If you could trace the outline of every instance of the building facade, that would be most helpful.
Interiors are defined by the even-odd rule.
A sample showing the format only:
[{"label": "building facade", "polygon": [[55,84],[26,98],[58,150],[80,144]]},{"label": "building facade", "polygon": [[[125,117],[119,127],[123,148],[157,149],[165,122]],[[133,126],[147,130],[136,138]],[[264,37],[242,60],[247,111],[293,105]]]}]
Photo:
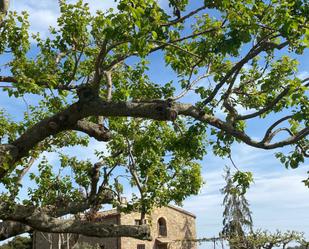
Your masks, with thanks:
[{"label": "building facade", "polygon": [[[99,249],[196,249],[196,244],[194,241],[196,237],[195,215],[177,207],[171,206],[154,209],[151,214],[147,216],[147,222],[150,226],[151,230],[152,241],[144,241],[132,238],[125,237],[117,238],[97,238],[64,234],[50,234],[38,232],[34,232],[34,249],[58,249],[83,248],[83,245],[87,244]],[[116,212],[118,211],[116,210],[101,212],[98,217],[98,221],[107,224],[130,225],[136,225],[140,223],[140,214],[133,212],[128,214]]]}]

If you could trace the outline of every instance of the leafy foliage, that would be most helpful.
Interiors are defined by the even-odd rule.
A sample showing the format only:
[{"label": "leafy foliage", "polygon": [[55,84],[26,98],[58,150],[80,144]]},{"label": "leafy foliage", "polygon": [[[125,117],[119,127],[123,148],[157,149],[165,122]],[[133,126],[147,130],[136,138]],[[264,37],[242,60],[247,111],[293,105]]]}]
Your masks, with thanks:
[{"label": "leafy foliage", "polygon": [[31,249],[32,247],[32,239],[30,238],[17,236],[12,240],[5,244],[0,246],[0,249]]},{"label": "leafy foliage", "polygon": [[245,196],[246,191],[249,187],[251,182],[253,182],[252,174],[249,172],[242,172],[238,171],[232,175],[229,167],[226,167],[226,176],[225,174],[226,185],[221,191],[224,196],[223,203],[224,207],[223,218],[223,229],[219,237],[222,240],[226,240],[231,248],[240,249],[260,249],[265,248],[269,249],[281,247],[283,248],[287,248],[288,244],[296,243],[300,245],[300,249],[303,246],[308,246],[303,233],[292,231],[282,232],[278,230],[275,232],[270,232],[266,230],[259,229],[257,230],[253,230],[253,222],[248,202]]},{"label": "leafy foliage", "polygon": [[260,249],[265,248],[271,249],[280,247],[285,248],[292,248],[290,247],[286,247],[290,244],[296,243],[300,245],[294,248],[304,248],[307,244],[303,238],[303,234],[295,231],[282,232],[278,230],[272,233],[268,231],[260,230],[256,230],[258,231],[253,231],[247,234],[245,242],[242,238],[237,237],[231,238],[230,243],[236,245],[236,248]]},{"label": "leafy foliage", "polygon": [[[225,177],[226,185],[221,191],[224,195],[223,204],[224,208],[223,217],[223,226],[222,235],[228,239],[231,248],[243,248],[238,246],[239,243],[246,243],[247,238],[246,233],[252,231],[253,224],[251,214],[249,207],[249,203],[244,195],[249,184],[252,180],[252,175],[247,173],[237,172],[232,176],[229,168],[225,168],[226,172]],[[239,183],[235,187],[235,182]],[[241,182],[244,186],[240,186]],[[236,242],[233,240],[239,240]]]},{"label": "leafy foliage", "polygon": [[[0,110],[0,180],[4,187],[0,200],[0,208],[16,209],[19,204],[41,210],[52,206],[55,210],[65,208],[71,213],[72,203],[86,205],[83,210],[97,211],[105,204],[110,203],[122,209],[121,199],[129,186],[134,190],[126,210],[138,209],[142,214],[150,211],[152,207],[166,205],[171,202],[179,204],[187,197],[198,192],[203,183],[201,175],[201,161],[209,148],[219,157],[229,157],[232,152],[232,145],[241,142],[260,149],[279,149],[285,146],[292,152],[280,151],[275,155],[288,168],[297,168],[308,156],[308,79],[299,78],[299,57],[309,45],[308,18],[308,2],[299,0],[267,1],[239,0],[205,1],[170,0],[168,7],[164,8],[155,0],[116,0],[117,9],[91,11],[89,5],[81,0],[75,1],[60,0],[59,5],[60,15],[57,19],[57,27],[51,27],[49,35],[29,34],[29,13],[2,10],[0,26],[0,52],[5,66],[0,71],[1,93],[14,103],[22,99],[26,104],[24,112],[12,113],[9,105]],[[226,203],[237,202],[241,209],[227,210],[227,217],[241,211],[236,230],[241,234],[242,225],[250,225],[250,216],[244,196],[252,180],[251,172],[237,172],[232,178],[228,176],[228,187],[222,191],[227,195]],[[81,150],[90,145],[90,137],[106,143],[106,149],[99,148],[91,159],[72,153],[75,149]],[[165,65],[161,68],[162,74],[174,74],[178,76],[159,81],[154,72],[160,64]],[[258,139],[252,131],[251,125],[261,125]],[[20,200],[18,194],[26,189],[28,194]],[[190,104],[185,104],[180,101],[185,95]],[[5,210],[0,218],[5,220],[9,212]],[[228,218],[224,223],[229,226],[232,221]],[[48,155],[55,155],[53,160],[48,161]],[[303,182],[308,186],[308,179]]]}]

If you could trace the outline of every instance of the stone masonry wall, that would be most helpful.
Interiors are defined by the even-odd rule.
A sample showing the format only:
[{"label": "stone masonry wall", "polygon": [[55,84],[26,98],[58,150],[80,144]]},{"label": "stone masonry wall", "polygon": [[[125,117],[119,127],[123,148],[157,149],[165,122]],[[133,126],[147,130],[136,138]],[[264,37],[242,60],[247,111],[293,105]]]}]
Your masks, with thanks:
[{"label": "stone masonry wall", "polygon": [[[195,217],[180,209],[172,207],[163,207],[154,210],[147,218],[148,223],[151,227],[151,231],[152,241],[143,241],[131,238],[98,238],[79,236],[78,242],[79,244],[86,243],[100,246],[105,249],[138,249],[137,245],[145,245],[145,249],[197,249],[196,244],[190,240],[197,238],[196,237]],[[59,245],[59,239],[61,235],[35,232],[34,236],[34,249],[63,249]],[[104,216],[98,221],[107,224],[135,225],[135,220],[140,220],[140,213],[121,214],[117,215],[114,210],[114,214],[109,214],[108,216]],[[158,227],[158,221],[160,218],[164,218],[166,222],[167,232],[167,236],[159,236]],[[159,247],[159,240],[168,242],[168,247]],[[65,238],[71,235],[62,235]]]},{"label": "stone masonry wall", "polygon": [[[65,248],[58,244],[60,240],[61,242],[62,238],[66,239],[72,235],[68,234],[53,234],[49,233],[35,232],[34,237],[34,242],[33,249],[60,249]],[[95,245],[105,249],[118,249],[119,247],[120,239],[116,238],[97,238],[93,237],[79,236],[78,241],[77,243],[80,245],[84,243],[86,243],[94,246]],[[119,215],[112,215],[114,216],[107,217],[99,221],[106,224],[118,224],[119,220]]]},{"label": "stone masonry wall", "polygon": [[[171,207],[164,207],[159,209],[155,209],[150,216],[147,217],[148,221],[151,226],[151,233],[153,240],[151,241],[143,241],[135,239],[129,238],[121,238],[121,249],[137,249],[137,244],[144,244],[146,249],[158,249],[158,241],[156,240],[159,236],[158,231],[158,220],[162,217],[166,220],[167,230],[167,236],[161,238],[169,242],[167,249],[196,249],[196,243],[189,240],[196,239],[195,217],[192,216]],[[121,215],[120,220],[120,224],[132,225],[135,224],[135,220],[140,219],[140,214],[136,213]]]}]

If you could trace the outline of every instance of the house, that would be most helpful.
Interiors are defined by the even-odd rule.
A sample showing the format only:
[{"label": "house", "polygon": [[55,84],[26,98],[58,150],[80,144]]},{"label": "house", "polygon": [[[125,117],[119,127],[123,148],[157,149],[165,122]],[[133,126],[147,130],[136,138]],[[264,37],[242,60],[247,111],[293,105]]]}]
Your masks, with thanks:
[{"label": "house", "polygon": [[[132,238],[123,237],[119,238],[97,238],[81,236],[77,237],[77,245],[73,248],[84,248],[78,245],[85,243],[104,249],[196,249],[196,244],[193,239],[196,239],[195,215],[177,207],[172,206],[165,207],[154,209],[151,214],[147,216],[147,222],[151,228],[152,241],[144,241]],[[33,249],[48,249],[71,248],[74,239],[74,235],[54,234],[48,234],[39,232],[35,232]],[[140,223],[140,214],[135,212],[127,214],[118,212],[116,209],[102,212],[99,213],[98,220],[107,224],[135,225]],[[65,247],[62,243],[66,243]]]}]

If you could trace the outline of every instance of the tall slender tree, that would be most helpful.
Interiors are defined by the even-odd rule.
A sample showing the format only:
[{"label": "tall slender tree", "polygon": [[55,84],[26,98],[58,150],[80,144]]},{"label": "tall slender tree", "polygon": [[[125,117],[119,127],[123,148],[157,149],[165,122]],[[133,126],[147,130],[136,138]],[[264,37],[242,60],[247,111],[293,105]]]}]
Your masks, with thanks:
[{"label": "tall slender tree", "polygon": [[[225,170],[225,179],[226,183],[225,187],[221,189],[222,194],[224,194],[223,204],[224,208],[223,217],[223,226],[222,235],[228,240],[231,249],[242,249],[249,248],[246,238],[248,232],[252,232],[253,224],[249,204],[246,198],[244,189],[243,184],[240,185],[235,178],[235,175],[232,175],[230,168],[226,167]],[[240,172],[237,172],[239,176]],[[243,175],[244,173],[240,173]]]}]

